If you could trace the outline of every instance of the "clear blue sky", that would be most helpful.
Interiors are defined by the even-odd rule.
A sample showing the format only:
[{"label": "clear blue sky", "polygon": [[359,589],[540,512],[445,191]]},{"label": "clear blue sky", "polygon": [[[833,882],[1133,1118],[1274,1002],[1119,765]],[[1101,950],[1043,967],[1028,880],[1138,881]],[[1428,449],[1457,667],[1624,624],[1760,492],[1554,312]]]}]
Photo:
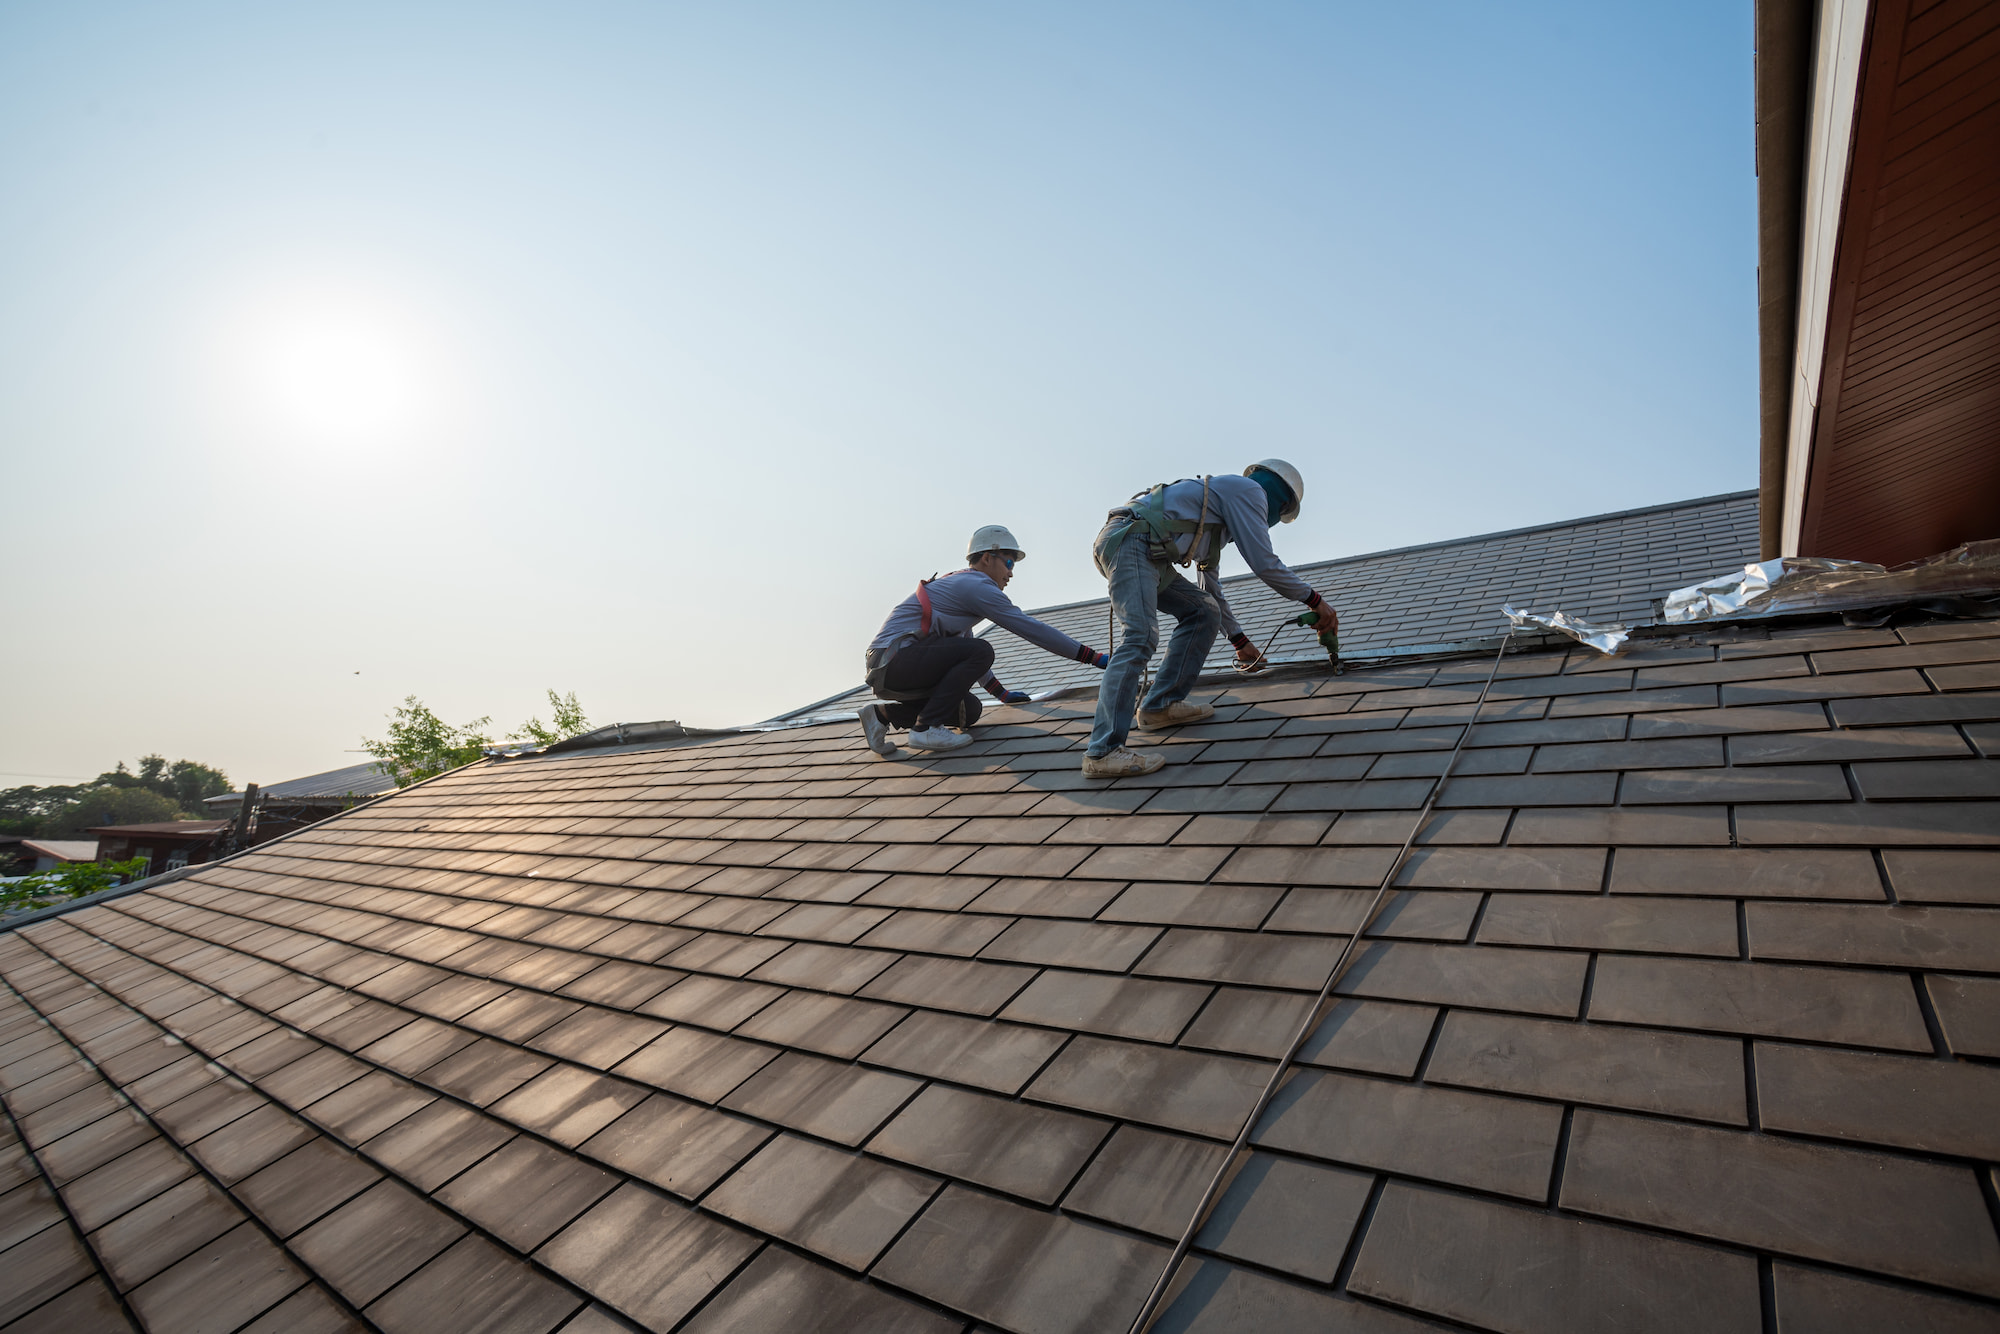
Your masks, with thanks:
[{"label": "clear blue sky", "polygon": [[576,690],[596,720],[751,721],[853,685],[866,639],[917,578],[956,564],[974,526],[1009,523],[1032,553],[1011,591],[1028,607],[1100,595],[1087,547],[1105,509],[1150,482],[1287,456],[1309,479],[1304,517],[1278,533],[1280,554],[1300,562],[1749,487],[1756,477],[1751,3],[677,4],[38,4],[0,5],[0,558],[8,594],[0,784],[85,774],[151,749],[267,783],[339,765],[403,695],[512,727],[553,687]]}]

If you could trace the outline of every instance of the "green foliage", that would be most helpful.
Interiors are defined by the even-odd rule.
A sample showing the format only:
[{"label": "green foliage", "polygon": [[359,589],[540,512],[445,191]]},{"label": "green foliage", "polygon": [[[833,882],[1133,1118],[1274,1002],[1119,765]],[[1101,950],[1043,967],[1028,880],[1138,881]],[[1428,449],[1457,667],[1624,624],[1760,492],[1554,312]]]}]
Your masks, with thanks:
[{"label": "green foliage", "polygon": [[142,757],[136,775],[121,761],[114,771],[98,776],[97,785],[144,789],[173,801],[178,808],[190,814],[200,812],[205,798],[220,795],[230,790],[229,780],[221,770],[183,759],[170,764],[158,753]]},{"label": "green foliage", "polygon": [[44,822],[90,787],[86,783],[77,785],[21,786],[0,791],[0,833],[32,837],[42,833]]},{"label": "green foliage", "polygon": [[89,827],[102,824],[143,823],[204,816],[203,799],[230,791],[228,776],[218,769],[183,759],[170,763],[157,753],[141,757],[136,774],[123,761],[88,784],[25,786],[0,791],[0,833],[34,837],[76,837]]},{"label": "green foliage", "polygon": [[10,914],[48,906],[107,889],[144,874],[147,863],[142,857],[119,863],[71,863],[0,885],[0,913]]},{"label": "green foliage", "polygon": [[492,719],[483,716],[457,728],[445,723],[412,694],[394,711],[385,740],[363,739],[362,747],[390,773],[400,789],[479,759],[494,740],[485,732]]},{"label": "green foliage", "polygon": [[183,818],[183,813],[173,800],[145,788],[105,786],[86,789],[43,821],[38,835],[51,838],[78,838],[87,836],[87,830],[96,826],[164,822]]},{"label": "green foliage", "polygon": [[546,746],[590,730],[590,725],[573,691],[561,697],[551,688],[546,694],[552,708],[552,726],[544,727],[538,717],[531,717],[518,732],[509,735],[511,740],[531,740],[539,745]]},{"label": "green foliage", "polygon": [[[444,722],[415,696],[409,696],[393,713],[385,740],[362,739],[362,748],[387,770],[402,788],[479,759],[485,750],[497,744],[488,732],[491,716],[478,718],[458,728]],[[552,723],[545,726],[538,717],[531,717],[517,732],[509,734],[508,740],[529,740],[539,745],[548,745],[589,730],[588,721],[574,691],[560,697],[552,688],[546,693],[552,709]]]}]

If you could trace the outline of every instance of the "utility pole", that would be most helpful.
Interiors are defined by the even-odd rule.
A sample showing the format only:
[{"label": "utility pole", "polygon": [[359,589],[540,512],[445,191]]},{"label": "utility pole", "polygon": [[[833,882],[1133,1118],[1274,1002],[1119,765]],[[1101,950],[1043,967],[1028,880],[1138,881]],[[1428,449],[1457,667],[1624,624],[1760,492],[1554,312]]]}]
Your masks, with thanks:
[{"label": "utility pole", "polygon": [[242,801],[229,837],[225,856],[246,849],[256,830],[256,815],[259,802],[259,786],[250,782],[245,788]]}]

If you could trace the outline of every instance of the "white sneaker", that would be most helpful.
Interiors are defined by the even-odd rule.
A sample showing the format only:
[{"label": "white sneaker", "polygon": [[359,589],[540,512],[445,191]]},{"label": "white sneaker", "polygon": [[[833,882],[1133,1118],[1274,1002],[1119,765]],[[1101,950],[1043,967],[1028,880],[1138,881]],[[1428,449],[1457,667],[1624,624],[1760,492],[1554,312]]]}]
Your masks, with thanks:
[{"label": "white sneaker", "polygon": [[1151,774],[1164,766],[1166,760],[1158,754],[1140,754],[1120,746],[1101,758],[1085,756],[1082,761],[1082,774],[1089,778],[1113,778]]},{"label": "white sneaker", "polygon": [[926,730],[911,729],[907,742],[912,748],[934,751],[949,751],[970,744],[973,738],[967,733],[957,732],[943,726],[936,726]]},{"label": "white sneaker", "polygon": [[899,748],[888,736],[889,726],[878,705],[865,705],[858,715],[869,748],[880,756],[892,756]]}]

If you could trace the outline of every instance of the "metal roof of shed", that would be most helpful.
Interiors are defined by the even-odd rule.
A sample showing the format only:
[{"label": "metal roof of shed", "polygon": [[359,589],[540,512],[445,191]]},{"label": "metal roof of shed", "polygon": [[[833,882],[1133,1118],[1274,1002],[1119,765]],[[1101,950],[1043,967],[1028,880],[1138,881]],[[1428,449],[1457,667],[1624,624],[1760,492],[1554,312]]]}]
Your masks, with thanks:
[{"label": "metal roof of shed", "polygon": [[[298,801],[336,802],[350,796],[372,796],[395,790],[396,784],[392,775],[377,762],[369,762],[290,780],[260,788],[260,797]],[[212,806],[240,805],[244,793],[236,791],[204,799],[204,804]]]}]

